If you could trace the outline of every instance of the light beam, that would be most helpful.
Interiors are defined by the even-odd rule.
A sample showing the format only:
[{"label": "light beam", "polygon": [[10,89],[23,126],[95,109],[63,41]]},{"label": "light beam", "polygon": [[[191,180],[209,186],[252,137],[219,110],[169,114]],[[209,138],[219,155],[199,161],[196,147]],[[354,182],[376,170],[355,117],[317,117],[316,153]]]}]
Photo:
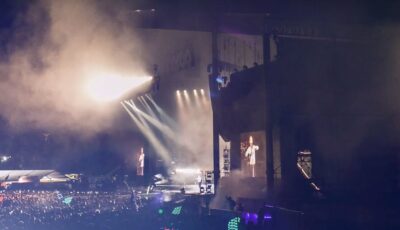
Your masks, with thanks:
[{"label": "light beam", "polygon": [[175,141],[176,141],[176,135],[171,129],[171,128],[152,117],[140,110],[136,107],[134,108],[132,107],[135,112],[140,116],[144,118],[149,122],[159,129],[161,131],[168,137],[172,140]]},{"label": "light beam", "polygon": [[148,76],[144,77],[126,77],[115,75],[106,75],[108,76],[102,75],[104,76],[99,76],[93,77],[88,80],[86,84],[86,90],[88,95],[93,99],[99,102],[108,102],[113,101],[119,98],[130,91],[152,80],[152,77]]},{"label": "light beam", "polygon": [[177,125],[176,121],[171,118],[168,114],[161,109],[153,99],[152,97],[146,94],[145,96],[147,97],[154,107],[160,116],[161,120],[164,122],[165,122],[171,127],[175,129],[177,126]]},{"label": "light beam", "polygon": [[127,101],[125,101],[120,103],[123,107],[128,113],[131,118],[142,132],[146,137],[157,152],[166,162],[170,162],[170,157],[168,152],[165,148],[158,140],[155,135],[150,131],[152,130],[147,129],[129,109],[125,104],[125,103],[129,105],[132,108],[134,108],[134,105],[132,105]]}]

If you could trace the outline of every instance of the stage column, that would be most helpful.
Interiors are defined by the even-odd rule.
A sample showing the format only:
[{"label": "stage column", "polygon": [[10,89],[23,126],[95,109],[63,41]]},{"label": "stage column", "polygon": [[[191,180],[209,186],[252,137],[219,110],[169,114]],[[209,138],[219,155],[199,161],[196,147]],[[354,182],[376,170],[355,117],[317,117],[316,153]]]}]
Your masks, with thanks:
[{"label": "stage column", "polygon": [[273,191],[274,183],[274,175],[273,154],[273,97],[272,99],[273,93],[273,85],[271,81],[272,78],[269,73],[271,73],[270,70],[271,59],[270,50],[270,40],[272,35],[268,33],[264,33],[263,38],[263,51],[264,67],[266,98],[266,103],[265,107],[266,111],[266,125],[265,129],[266,137],[266,166],[267,188],[268,191]]},{"label": "stage column", "polygon": [[[216,111],[213,111],[213,157],[214,179],[214,189],[215,193],[217,192],[217,188],[220,176],[220,170],[219,166],[220,162],[219,157],[219,125],[217,119]],[[215,81],[218,75],[218,57],[217,36],[218,36],[217,31],[217,25],[215,25],[215,29],[213,30],[211,35],[212,37],[212,67],[211,78],[208,79],[211,81]],[[215,90],[211,89],[211,85],[215,82],[210,82],[210,94]],[[217,19],[215,19],[216,23],[214,24],[217,24]]]}]

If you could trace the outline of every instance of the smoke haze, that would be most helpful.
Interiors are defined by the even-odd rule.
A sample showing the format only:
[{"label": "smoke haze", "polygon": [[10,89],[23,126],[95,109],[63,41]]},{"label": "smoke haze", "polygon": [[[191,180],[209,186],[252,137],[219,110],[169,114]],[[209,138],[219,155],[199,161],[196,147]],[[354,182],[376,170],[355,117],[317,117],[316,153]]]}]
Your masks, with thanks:
[{"label": "smoke haze", "polygon": [[85,91],[85,83],[93,77],[100,75],[142,76],[147,75],[138,57],[140,53],[140,42],[136,38],[131,26],[126,23],[126,13],[115,11],[111,6],[88,0],[82,1],[51,1],[43,0],[35,3],[15,20],[12,37],[8,45],[8,57],[0,66],[0,92],[2,92],[0,99],[1,114],[14,130],[22,130],[30,128],[71,131],[86,135],[91,135],[110,126],[114,112],[113,105],[100,105],[88,97]]}]

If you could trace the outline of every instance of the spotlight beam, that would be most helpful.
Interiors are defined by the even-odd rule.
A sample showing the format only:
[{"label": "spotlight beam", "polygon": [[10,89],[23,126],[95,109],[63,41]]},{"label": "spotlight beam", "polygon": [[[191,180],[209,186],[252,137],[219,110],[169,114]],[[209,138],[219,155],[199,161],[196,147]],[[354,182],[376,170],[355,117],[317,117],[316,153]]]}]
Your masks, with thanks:
[{"label": "spotlight beam", "polygon": [[[122,101],[121,104],[123,107],[127,112],[131,118],[138,127],[140,130],[146,137],[157,152],[166,162],[169,162],[170,161],[170,157],[168,152],[164,146],[162,145],[151,131],[147,130],[146,129],[143,124],[141,124],[139,120],[135,116]],[[125,103],[131,106],[128,101],[125,101]]]},{"label": "spotlight beam", "polygon": [[152,98],[151,96],[147,95],[145,95],[149,100],[155,108],[160,115],[161,119],[162,120],[167,123],[170,127],[177,127],[177,125],[176,121],[175,121],[160,108]]},{"label": "spotlight beam", "polygon": [[163,124],[157,120],[140,110],[136,109],[135,111],[152,124],[165,134],[168,137],[172,140],[176,140],[176,135],[167,125]]},{"label": "spotlight beam", "polygon": [[144,103],[142,98],[140,97],[137,98],[140,103],[142,108],[145,109],[146,109],[146,107]]},{"label": "spotlight beam", "polygon": [[[136,107],[133,107],[135,106],[128,103],[128,105],[130,105],[133,111],[135,111],[138,115],[140,120],[146,125],[147,125],[147,122],[144,120],[142,119],[144,118],[165,134],[166,136],[172,140],[176,141],[175,134],[167,125],[163,124],[157,120],[140,110]],[[148,128],[150,129],[149,126]]]},{"label": "spotlight beam", "polygon": [[146,101],[144,98],[140,98],[140,99],[144,106],[146,110],[152,117],[157,118],[156,114],[153,112],[153,110],[150,106]]},{"label": "spotlight beam", "polygon": [[[139,119],[145,128],[149,130],[153,133],[147,122],[145,121],[140,113],[137,113],[137,115]],[[129,104],[132,109],[132,110],[137,112],[140,111],[133,102],[134,101],[130,100],[132,102]]]},{"label": "spotlight beam", "polygon": [[[158,153],[160,154],[162,158],[168,162],[169,160],[170,162],[170,157],[168,152],[165,147],[161,144],[154,134],[150,129],[143,119],[139,117],[140,121],[136,117],[125,105],[121,102],[124,108],[138,127],[146,137],[157,152]],[[128,103],[130,102],[124,102],[127,104],[133,108],[134,108],[134,104],[132,105]],[[140,123],[143,122],[145,123]]]},{"label": "spotlight beam", "polygon": [[201,97],[202,103],[205,108],[207,107],[207,98],[203,89],[201,89]]},{"label": "spotlight beam", "polygon": [[184,99],[186,106],[190,106],[190,103],[191,99],[186,89],[185,91],[184,89],[183,93],[184,97],[185,101]]},{"label": "spotlight beam", "polygon": [[198,93],[196,89],[193,90],[193,91],[195,103],[196,107],[199,107],[200,106],[199,97]]}]

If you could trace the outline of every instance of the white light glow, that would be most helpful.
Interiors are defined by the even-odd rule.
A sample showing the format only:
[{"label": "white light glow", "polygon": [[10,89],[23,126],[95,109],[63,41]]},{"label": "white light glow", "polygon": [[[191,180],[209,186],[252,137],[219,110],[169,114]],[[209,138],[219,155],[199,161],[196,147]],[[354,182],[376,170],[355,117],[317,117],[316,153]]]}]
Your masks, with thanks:
[{"label": "white light glow", "polygon": [[314,189],[318,191],[320,191],[320,189],[313,181],[311,184]]},{"label": "white light glow", "polygon": [[183,92],[185,100],[187,101],[185,102],[189,102],[190,100],[189,94],[188,94],[187,90],[184,90]]},{"label": "white light glow", "polygon": [[302,166],[298,163],[297,162],[297,166],[298,168],[301,172],[305,178],[310,179],[310,177],[304,170]]},{"label": "white light glow", "polygon": [[197,168],[176,168],[176,173],[191,174],[200,174],[201,172],[201,170]]},{"label": "white light glow", "polygon": [[91,78],[86,84],[86,88],[88,95],[92,98],[97,101],[104,102],[109,102],[115,100],[119,98],[129,91],[142,85],[143,84],[152,80],[152,77],[148,76],[142,77],[131,77],[115,76],[109,75],[107,76],[99,76]]},{"label": "white light glow", "polygon": [[9,156],[3,155],[5,156],[1,156],[0,161],[2,163],[7,162],[10,158],[11,160],[11,156]]}]

